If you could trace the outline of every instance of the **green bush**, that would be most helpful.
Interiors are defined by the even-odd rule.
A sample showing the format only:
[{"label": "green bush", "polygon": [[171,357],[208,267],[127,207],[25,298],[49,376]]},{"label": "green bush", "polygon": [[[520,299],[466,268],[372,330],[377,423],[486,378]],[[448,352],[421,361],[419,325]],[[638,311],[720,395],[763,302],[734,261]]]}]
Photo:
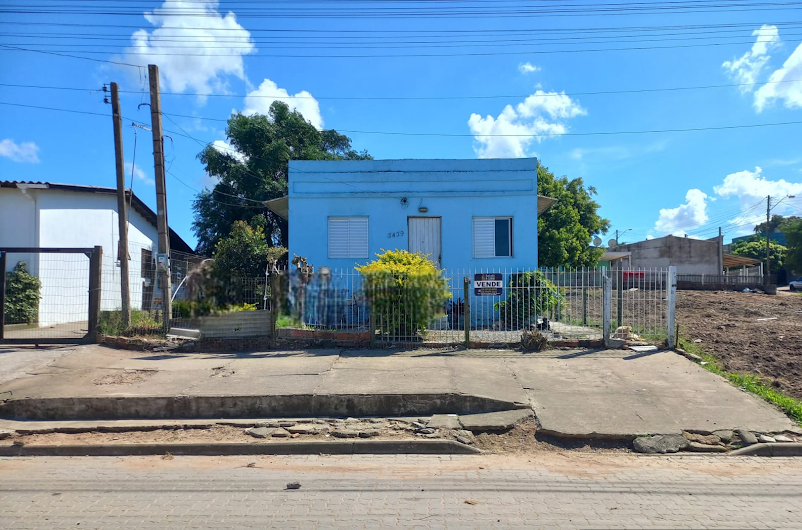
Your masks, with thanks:
[{"label": "green bush", "polygon": [[436,266],[421,253],[411,253],[405,250],[389,250],[377,255],[377,259],[365,265],[356,267],[364,279],[364,289],[371,311],[380,330],[395,337],[411,337],[424,330],[434,320],[443,315],[445,302],[451,297],[446,280]]},{"label": "green bush", "polygon": [[6,273],[6,301],[4,311],[5,324],[31,324],[38,321],[38,308],[40,297],[41,283],[39,279],[27,272],[26,262],[18,262],[13,271]]},{"label": "green bush", "polygon": [[512,274],[508,284],[506,300],[494,304],[495,309],[499,311],[501,320],[507,328],[513,328],[518,329],[532,324],[537,317],[549,315],[564,300],[558,289],[551,281],[550,282],[540,270]]},{"label": "green bush", "polygon": [[116,336],[155,335],[161,334],[162,330],[162,324],[154,319],[148,312],[139,310],[131,310],[130,327],[124,328],[122,320],[122,313],[119,309],[115,311],[101,311],[98,329],[99,333],[107,335]]}]

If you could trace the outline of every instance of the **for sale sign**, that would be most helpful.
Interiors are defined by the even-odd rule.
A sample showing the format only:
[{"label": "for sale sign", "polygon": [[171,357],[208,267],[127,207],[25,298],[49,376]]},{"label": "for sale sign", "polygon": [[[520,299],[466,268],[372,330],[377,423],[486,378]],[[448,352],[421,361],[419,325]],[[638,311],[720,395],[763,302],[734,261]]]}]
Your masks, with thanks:
[{"label": "for sale sign", "polygon": [[500,273],[489,273],[487,274],[475,274],[474,279],[474,292],[475,296],[501,296],[503,292],[503,275]]}]

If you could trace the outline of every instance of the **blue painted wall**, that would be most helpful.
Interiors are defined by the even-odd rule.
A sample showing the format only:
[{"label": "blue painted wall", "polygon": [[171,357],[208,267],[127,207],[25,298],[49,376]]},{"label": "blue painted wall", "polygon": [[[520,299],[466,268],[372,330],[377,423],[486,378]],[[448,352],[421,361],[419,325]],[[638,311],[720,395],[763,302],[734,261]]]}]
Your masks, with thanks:
[{"label": "blue painted wall", "polygon": [[[388,160],[366,161],[290,161],[289,169],[289,253],[307,257],[315,267],[348,268],[369,261],[382,249],[408,249],[408,217],[422,216],[442,217],[442,267],[448,270],[462,268],[537,268],[537,159],[490,159],[485,160]],[[328,220],[329,216],[367,216],[369,220],[369,257],[365,259],[328,259]],[[478,259],[473,258],[472,219],[478,216],[513,217],[513,257]],[[426,213],[419,213],[419,207],[428,208]]]}]

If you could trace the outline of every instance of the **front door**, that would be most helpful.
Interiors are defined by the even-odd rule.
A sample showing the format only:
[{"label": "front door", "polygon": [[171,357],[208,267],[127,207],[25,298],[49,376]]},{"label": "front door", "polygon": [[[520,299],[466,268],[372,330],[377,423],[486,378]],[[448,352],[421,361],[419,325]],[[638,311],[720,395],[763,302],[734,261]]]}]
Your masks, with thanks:
[{"label": "front door", "polygon": [[429,259],[435,263],[439,269],[441,265],[441,217],[408,217],[408,247],[410,252],[420,252],[424,254],[429,255]]}]

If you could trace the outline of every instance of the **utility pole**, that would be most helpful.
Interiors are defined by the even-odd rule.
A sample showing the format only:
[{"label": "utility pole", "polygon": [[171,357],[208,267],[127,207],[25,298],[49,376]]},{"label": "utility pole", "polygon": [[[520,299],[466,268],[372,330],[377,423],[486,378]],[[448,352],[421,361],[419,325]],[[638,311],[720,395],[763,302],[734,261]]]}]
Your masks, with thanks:
[{"label": "utility pole", "polygon": [[129,283],[128,221],[126,211],[124,163],[122,129],[122,119],[119,106],[118,84],[112,81],[111,86],[115,155],[117,186],[118,218],[119,232],[118,255],[120,266],[121,282],[120,287],[122,322],[124,328],[129,328],[131,315]]},{"label": "utility pole", "polygon": [[770,283],[770,203],[771,199],[770,194],[767,198],[766,225],[766,267],[764,279],[764,285],[768,286]]},{"label": "utility pole", "polygon": [[153,141],[154,171],[157,200],[157,219],[158,241],[157,269],[162,298],[163,326],[165,332],[169,332],[171,315],[171,301],[172,295],[169,256],[169,231],[167,215],[167,206],[162,127],[158,66],[151,64],[148,68],[150,95],[151,118]]}]

